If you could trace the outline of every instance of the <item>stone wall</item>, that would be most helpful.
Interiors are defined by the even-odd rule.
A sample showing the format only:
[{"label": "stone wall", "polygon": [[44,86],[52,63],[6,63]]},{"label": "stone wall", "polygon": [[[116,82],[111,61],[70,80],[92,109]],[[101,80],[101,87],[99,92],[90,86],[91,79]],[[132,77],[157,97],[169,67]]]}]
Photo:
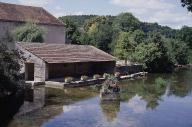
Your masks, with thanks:
[{"label": "stone wall", "polygon": [[29,52],[25,50],[16,44],[16,49],[18,49],[24,53],[24,58],[25,56],[26,60],[24,64],[22,66],[21,73],[25,73],[25,79],[28,80],[27,77],[28,79],[28,73],[29,72],[25,71],[26,70],[25,63],[29,63],[34,63],[34,81],[44,81],[48,78],[46,72],[47,74],[47,69],[48,69],[45,62],[41,59]]},{"label": "stone wall", "polygon": [[[64,26],[48,25],[38,25],[44,28],[45,30],[45,34],[43,35],[44,39],[44,42],[47,43],[65,43],[66,39],[65,38],[65,28]],[[12,36],[13,34],[15,29],[19,26],[24,25],[24,23],[10,22],[8,22],[0,21],[0,40],[6,39],[7,35],[11,35]],[[11,48],[15,46],[14,43],[7,43],[8,47],[12,47]]]}]

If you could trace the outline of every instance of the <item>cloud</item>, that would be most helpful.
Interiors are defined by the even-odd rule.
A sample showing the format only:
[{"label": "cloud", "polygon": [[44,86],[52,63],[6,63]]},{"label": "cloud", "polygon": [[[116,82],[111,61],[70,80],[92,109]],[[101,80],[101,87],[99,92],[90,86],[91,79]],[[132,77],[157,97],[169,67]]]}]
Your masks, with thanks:
[{"label": "cloud", "polygon": [[137,17],[143,21],[150,22],[157,22],[162,25],[166,25],[171,27],[174,28],[180,28],[184,25],[187,25],[192,26],[192,15],[191,15],[186,12],[184,12],[179,9],[181,5],[177,5],[175,1],[175,3],[165,0],[111,0],[111,4],[126,8],[126,11],[131,12]]},{"label": "cloud", "polygon": [[54,0],[18,0],[21,4],[28,5],[37,6],[41,6],[41,7],[52,3]]},{"label": "cloud", "polygon": [[161,0],[112,0],[112,2],[110,3],[114,4],[127,7],[138,9],[142,9],[145,8],[143,9],[156,10],[160,10],[169,8],[173,8],[175,6],[172,4],[164,2]]},{"label": "cloud", "polygon": [[128,105],[128,107],[132,109],[135,113],[140,113],[141,114],[145,112],[146,110],[146,102],[141,99],[141,96],[140,98],[137,94],[136,96],[129,100]]},{"label": "cloud", "polygon": [[82,11],[72,12],[66,11],[60,6],[56,6],[55,9],[53,9],[51,13],[55,15],[57,17],[69,15],[81,15],[86,14]]},{"label": "cloud", "polygon": [[170,11],[163,11],[155,13],[152,17],[149,18],[150,23],[151,22],[159,22],[163,25],[167,25],[174,28],[180,28],[185,25],[187,25],[192,26],[192,15],[185,13],[187,14],[179,13],[174,13]]}]

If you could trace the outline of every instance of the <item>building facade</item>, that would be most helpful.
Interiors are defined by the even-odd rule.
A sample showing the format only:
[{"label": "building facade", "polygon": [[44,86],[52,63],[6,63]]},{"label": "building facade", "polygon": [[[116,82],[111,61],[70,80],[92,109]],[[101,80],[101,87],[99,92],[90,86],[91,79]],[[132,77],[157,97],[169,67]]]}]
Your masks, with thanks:
[{"label": "building facade", "polygon": [[[28,22],[33,22],[45,29],[45,32],[43,36],[44,38],[44,42],[47,43],[63,43],[63,45],[66,41],[66,36],[65,38],[66,33],[64,24],[59,21],[58,19],[53,16],[48,12],[47,11],[40,7],[25,6],[21,5],[9,4],[0,2],[0,40],[4,40],[8,35],[12,35],[17,27],[21,26]],[[11,47],[15,44],[8,44],[9,47]]]},{"label": "building facade", "polygon": [[31,43],[26,43],[22,42],[24,43],[17,43],[16,45],[17,49],[18,49],[24,53],[24,55],[27,59],[24,64],[25,80],[38,81],[45,81],[51,79],[68,77],[69,76],[76,77],[78,78],[83,75],[92,76],[95,74],[99,74],[110,73],[110,74],[114,73],[115,69],[116,61],[115,57],[112,56],[108,54],[103,51],[96,48],[92,46],[84,45],[78,45],[56,44],[47,44],[43,43],[39,44]]}]

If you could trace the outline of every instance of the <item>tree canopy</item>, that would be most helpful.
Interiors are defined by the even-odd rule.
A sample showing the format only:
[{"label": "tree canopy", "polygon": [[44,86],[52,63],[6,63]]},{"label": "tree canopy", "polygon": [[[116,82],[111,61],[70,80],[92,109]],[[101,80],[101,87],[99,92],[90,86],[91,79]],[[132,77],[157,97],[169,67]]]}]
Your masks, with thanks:
[{"label": "tree canopy", "polygon": [[189,12],[190,10],[192,13],[192,1],[190,0],[181,0],[182,4],[182,6],[187,8]]},{"label": "tree canopy", "polygon": [[44,29],[38,26],[34,23],[27,23],[23,26],[21,26],[15,29],[14,34],[15,34],[15,38],[17,41],[24,42],[43,42],[43,33],[45,32]]}]

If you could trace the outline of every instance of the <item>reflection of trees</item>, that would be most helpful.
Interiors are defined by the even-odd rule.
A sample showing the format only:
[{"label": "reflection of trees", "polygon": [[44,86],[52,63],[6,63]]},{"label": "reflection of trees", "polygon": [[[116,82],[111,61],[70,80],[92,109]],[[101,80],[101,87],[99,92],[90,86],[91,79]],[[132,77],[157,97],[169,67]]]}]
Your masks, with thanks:
[{"label": "reflection of trees", "polygon": [[179,71],[171,76],[173,77],[171,77],[173,81],[170,84],[170,90],[168,94],[169,96],[172,95],[178,96],[180,97],[184,97],[188,95],[192,90],[192,82],[191,84],[192,80],[192,74],[190,70],[177,70]]},{"label": "reflection of trees", "polygon": [[166,86],[164,85],[160,85],[155,83],[149,84],[144,80],[139,80],[137,81],[133,81],[135,82],[130,81],[129,84],[125,85],[122,85],[122,101],[129,101],[129,99],[130,99],[136,95],[136,94],[142,97],[142,99],[146,101],[147,105],[146,109],[147,108],[155,109],[159,104],[159,103],[157,102],[161,100],[161,96],[164,95],[166,88]]},{"label": "reflection of trees", "polygon": [[120,109],[120,101],[102,101],[100,104],[103,114],[106,116],[108,122],[112,122],[117,116],[118,113]]},{"label": "reflection of trees", "polygon": [[[143,100],[145,100],[147,103],[147,107],[145,108],[149,108],[153,109],[155,108],[159,105],[159,101],[161,101],[161,96],[165,94],[166,89],[168,89],[168,93],[167,91],[168,96],[175,95],[175,96],[184,97],[191,93],[192,89],[192,74],[191,70],[179,70],[175,73],[171,74],[165,74],[161,75],[157,74],[150,75],[147,79],[148,80],[138,80],[126,82],[122,82],[121,86],[122,88],[122,92],[121,97],[122,95],[122,101],[128,101],[133,97],[136,95],[141,96]],[[169,87],[165,86],[167,85],[163,85],[153,82],[160,76],[161,76],[166,80]]]}]

